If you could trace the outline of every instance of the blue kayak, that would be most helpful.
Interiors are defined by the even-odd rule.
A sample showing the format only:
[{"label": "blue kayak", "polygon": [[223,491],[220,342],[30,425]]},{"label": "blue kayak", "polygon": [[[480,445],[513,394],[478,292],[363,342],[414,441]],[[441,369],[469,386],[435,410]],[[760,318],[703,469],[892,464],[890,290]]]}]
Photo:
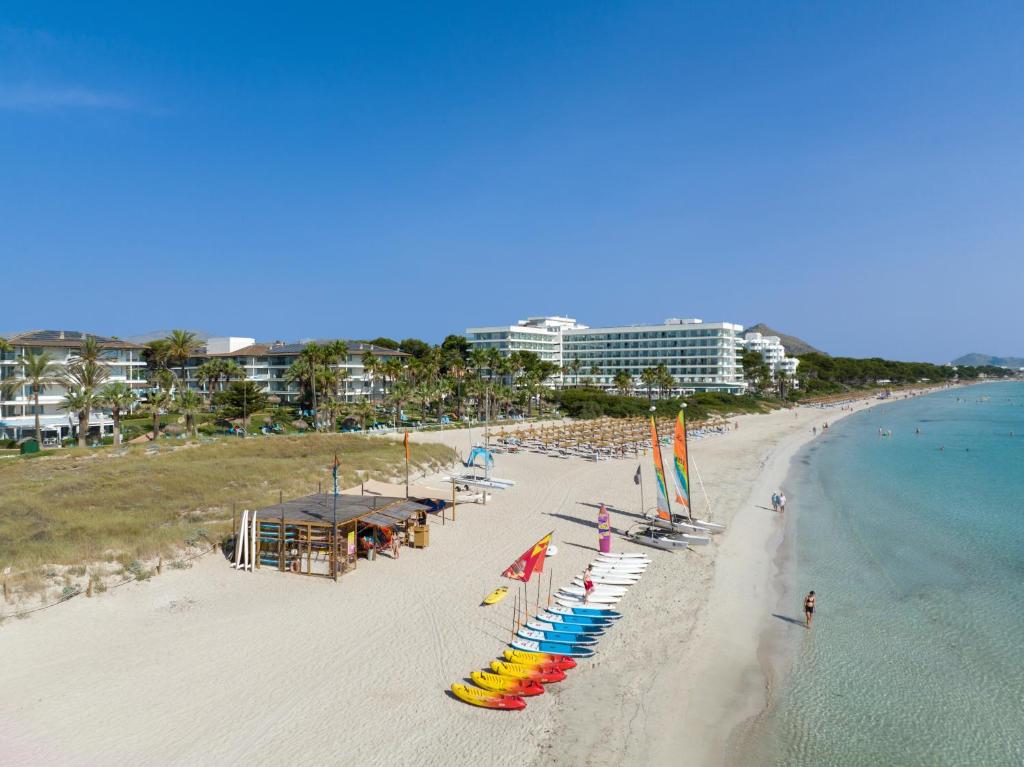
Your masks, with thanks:
[{"label": "blue kayak", "polygon": [[605,626],[579,624],[568,622],[555,621],[543,619],[538,616],[536,619],[529,619],[526,624],[527,628],[541,631],[563,633],[594,638],[602,636],[605,632]]},{"label": "blue kayak", "polygon": [[510,644],[513,648],[529,652],[542,652],[577,657],[592,657],[596,652],[591,648],[578,645],[543,641],[541,642],[516,638]]}]

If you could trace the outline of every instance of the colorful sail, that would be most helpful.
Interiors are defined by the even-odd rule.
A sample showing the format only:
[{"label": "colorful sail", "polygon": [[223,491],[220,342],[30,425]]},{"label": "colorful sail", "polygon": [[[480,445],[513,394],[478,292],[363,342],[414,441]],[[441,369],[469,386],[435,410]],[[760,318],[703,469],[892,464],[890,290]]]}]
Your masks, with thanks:
[{"label": "colorful sail", "polygon": [[684,411],[680,409],[675,426],[674,439],[674,463],[676,486],[676,502],[686,508],[686,513],[690,514],[690,491],[688,471],[687,438]]},{"label": "colorful sail", "polygon": [[546,556],[548,546],[552,539],[554,530],[541,539],[525,552],[502,573],[503,577],[527,582],[535,570],[539,572],[543,572],[543,562]]},{"label": "colorful sail", "polygon": [[657,509],[658,517],[662,519],[671,520],[672,516],[670,506],[665,472],[662,458],[660,442],[658,436],[655,417],[653,413],[650,418],[652,451],[657,483]]}]

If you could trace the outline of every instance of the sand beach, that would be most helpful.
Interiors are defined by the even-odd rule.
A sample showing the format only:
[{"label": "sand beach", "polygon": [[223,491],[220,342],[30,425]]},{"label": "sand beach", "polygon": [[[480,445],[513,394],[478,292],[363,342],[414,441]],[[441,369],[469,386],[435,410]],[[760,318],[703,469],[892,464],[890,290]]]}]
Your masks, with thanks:
[{"label": "sand beach", "polygon": [[[732,419],[739,428],[691,442],[692,476],[699,470],[716,519],[730,528],[702,550],[670,553],[633,545],[615,535],[613,550],[647,551],[653,561],[646,575],[619,604],[624,617],[600,644],[600,652],[518,713],[479,710],[452,699],[447,688],[498,657],[511,635],[512,600],[482,608],[481,598],[504,581],[499,574],[529,545],[552,529],[559,552],[547,562],[555,586],[569,582],[597,552],[597,505],[607,504],[615,531],[624,531],[641,513],[634,458],[592,462],[526,453],[498,456],[494,474],[516,481],[515,488],[494,494],[488,505],[459,505],[456,522],[432,520],[428,549],[402,551],[400,558],[364,562],[337,583],[261,570],[250,574],[233,570],[218,553],[203,557],[192,566],[91,599],[82,598],[23,620],[7,620],[0,628],[0,750],[8,764],[199,764],[237,760],[266,765],[304,759],[365,764],[510,765],[717,764],[724,760],[731,731],[765,704],[765,677],[757,656],[760,631],[773,600],[771,570],[785,520],[770,510],[769,496],[783,482],[792,455],[825,420],[834,421],[848,411],[803,407]],[[465,452],[471,438],[464,430],[418,435],[415,439],[443,441]],[[653,504],[650,458],[642,461],[648,505]],[[704,495],[695,481],[695,512],[706,513]],[[529,583],[529,600],[536,600],[537,583]]]}]

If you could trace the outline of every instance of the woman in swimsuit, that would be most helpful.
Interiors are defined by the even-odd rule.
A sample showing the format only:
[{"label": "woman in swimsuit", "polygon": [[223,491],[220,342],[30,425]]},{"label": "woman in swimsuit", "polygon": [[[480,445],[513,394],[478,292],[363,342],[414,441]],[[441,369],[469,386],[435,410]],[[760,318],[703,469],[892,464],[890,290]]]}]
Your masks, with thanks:
[{"label": "woman in swimsuit", "polygon": [[811,590],[804,599],[805,624],[806,628],[810,628],[812,623],[816,600],[815,591]]}]

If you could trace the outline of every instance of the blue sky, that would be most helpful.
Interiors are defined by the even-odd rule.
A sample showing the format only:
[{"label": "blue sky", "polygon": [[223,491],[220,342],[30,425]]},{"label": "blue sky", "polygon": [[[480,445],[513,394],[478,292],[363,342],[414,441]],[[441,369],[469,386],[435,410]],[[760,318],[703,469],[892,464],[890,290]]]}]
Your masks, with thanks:
[{"label": "blue sky", "polygon": [[357,4],[329,11],[327,4],[179,3],[167,5],[14,2],[0,8],[0,259],[5,331],[53,326],[124,335],[170,326],[268,338],[418,336],[434,341],[473,324],[498,324],[541,313],[569,314],[592,325],[658,321],[671,316],[769,324],[835,353],[944,361],[967,351],[1024,355],[1019,329],[1024,199],[1024,7],[1019,3],[573,3]]}]

